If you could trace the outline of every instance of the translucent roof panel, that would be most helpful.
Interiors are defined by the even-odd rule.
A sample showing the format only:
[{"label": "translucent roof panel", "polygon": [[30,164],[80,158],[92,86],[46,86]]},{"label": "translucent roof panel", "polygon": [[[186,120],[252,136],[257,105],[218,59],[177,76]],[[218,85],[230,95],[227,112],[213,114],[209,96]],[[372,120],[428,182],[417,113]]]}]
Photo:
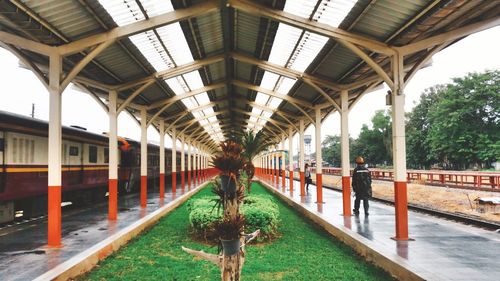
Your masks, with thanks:
[{"label": "translucent roof panel", "polygon": [[296,82],[298,80],[285,77],[281,76],[278,82],[276,91],[279,93],[284,94],[288,94],[290,90]]},{"label": "translucent roof panel", "polygon": [[262,117],[263,116],[267,118],[270,118],[272,114],[272,113],[267,111],[263,111],[262,113]]},{"label": "translucent roof panel", "polygon": [[254,107],[253,106],[252,111],[253,115],[258,116],[256,115],[261,115],[262,111],[263,110],[258,109]]},{"label": "translucent roof panel", "polygon": [[277,82],[280,76],[280,75],[267,71],[265,71],[260,85],[262,87],[270,90],[274,90]]},{"label": "translucent roof panel", "polygon": [[333,1],[323,1],[316,12],[313,19],[317,20],[318,22],[323,23],[330,25],[334,27],[338,27],[357,2],[357,0],[337,0]]},{"label": "translucent roof panel", "polygon": [[276,109],[281,104],[282,100],[282,99],[274,97],[271,97],[268,103],[268,106],[272,108],[272,109]]},{"label": "translucent roof panel", "polygon": [[188,84],[191,89],[191,90],[198,89],[204,87],[204,85],[202,81],[198,71],[193,71],[182,75]]},{"label": "translucent roof panel", "polygon": [[196,99],[199,105],[204,105],[210,103],[210,100],[206,92],[204,92],[204,93],[196,95],[195,94],[195,99]]},{"label": "translucent roof panel", "polygon": [[314,33],[305,32],[299,43],[297,47],[293,53],[287,66],[295,70],[303,72],[306,70],[309,65],[318,54],[328,40],[328,38]]},{"label": "translucent roof panel", "polygon": [[305,18],[309,18],[314,9],[316,5],[316,1],[306,0],[294,0],[292,1],[286,1],[285,8],[284,6],[284,11]]},{"label": "translucent roof panel", "polygon": [[252,115],[249,119],[250,122],[257,122],[257,117],[253,116]]},{"label": "translucent roof panel", "polygon": [[187,85],[185,85],[184,80],[179,76],[172,78],[165,80],[165,81],[175,94],[178,95],[185,93],[187,89]]},{"label": "translucent roof panel", "polygon": [[148,61],[155,69],[157,71],[168,69],[174,67],[174,63],[168,55],[155,34],[151,30],[128,37],[132,42],[141,52]]},{"label": "translucent roof panel", "polygon": [[286,65],[293,51],[297,41],[298,41],[303,30],[284,24],[280,23],[274,41],[269,58],[269,62],[282,66]]},{"label": "translucent roof panel", "polygon": [[157,29],[158,34],[163,43],[168,50],[173,60],[175,61],[176,65],[180,65],[188,63],[194,61],[188,45],[181,28],[178,23],[174,23],[166,26],[161,27]]},{"label": "translucent roof panel", "polygon": [[269,96],[265,94],[258,92],[257,93],[256,97],[255,102],[259,104],[264,105],[266,104],[269,98]]}]

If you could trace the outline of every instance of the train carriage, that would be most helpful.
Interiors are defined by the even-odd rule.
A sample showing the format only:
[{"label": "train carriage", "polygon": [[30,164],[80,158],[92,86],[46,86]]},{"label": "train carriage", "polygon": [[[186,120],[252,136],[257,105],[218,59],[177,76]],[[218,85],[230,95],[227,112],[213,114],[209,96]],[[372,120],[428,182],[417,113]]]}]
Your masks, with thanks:
[{"label": "train carriage", "polygon": [[[0,111],[0,223],[7,222],[13,220],[16,211],[22,211],[23,217],[29,217],[41,215],[47,212],[48,150],[48,123],[37,119]],[[106,195],[108,180],[108,170],[109,152],[107,136],[88,132],[82,127],[62,127],[62,141],[61,152],[63,201],[70,201],[76,203],[95,202]],[[140,181],[140,142],[119,138],[119,167],[118,176],[120,194],[137,191]],[[148,144],[148,188],[159,186],[159,146]],[[171,164],[170,150],[166,149],[165,166],[166,176],[170,176]],[[177,162],[180,163],[180,153],[177,153]]]}]

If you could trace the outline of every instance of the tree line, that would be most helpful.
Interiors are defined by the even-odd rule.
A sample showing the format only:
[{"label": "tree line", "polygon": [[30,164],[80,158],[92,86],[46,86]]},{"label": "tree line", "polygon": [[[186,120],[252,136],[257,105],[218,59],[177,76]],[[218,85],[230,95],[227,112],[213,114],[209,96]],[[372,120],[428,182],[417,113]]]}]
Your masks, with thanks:
[{"label": "tree line", "polygon": [[[464,77],[452,79],[452,83],[434,86],[425,90],[422,94],[419,102],[412,110],[406,114],[406,148],[407,164],[409,168],[422,169],[438,168],[459,170],[475,168],[480,169],[490,168],[492,163],[500,160],[500,71],[492,70],[481,73],[470,73]],[[350,138],[350,152],[351,158],[361,154],[371,166],[392,166],[392,127],[391,112],[387,110],[380,110],[372,117],[370,126],[364,123],[357,139]],[[329,135],[322,143],[322,149],[323,159],[334,166],[340,166],[340,136]]]}]

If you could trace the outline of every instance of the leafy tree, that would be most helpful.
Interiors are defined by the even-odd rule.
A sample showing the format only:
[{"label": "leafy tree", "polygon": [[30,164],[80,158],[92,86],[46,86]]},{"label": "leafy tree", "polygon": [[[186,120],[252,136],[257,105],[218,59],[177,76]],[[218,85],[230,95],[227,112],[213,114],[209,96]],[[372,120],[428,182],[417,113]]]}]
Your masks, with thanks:
[{"label": "leafy tree", "polygon": [[450,164],[452,168],[467,168],[471,163],[479,166],[488,165],[500,157],[500,70],[481,73],[472,73],[463,78],[455,78],[444,90],[440,91],[441,98],[429,111],[430,128],[427,137],[430,147],[431,156],[446,164]]},{"label": "leafy tree", "polygon": [[256,155],[263,151],[270,144],[266,142],[266,139],[261,130],[256,134],[251,130],[243,132],[243,133],[239,142],[243,148],[242,156],[245,160],[245,164],[243,168],[247,175],[248,179],[248,184],[247,186],[249,192],[250,190],[251,182],[255,173],[255,168],[252,162]]},{"label": "leafy tree", "polygon": [[409,167],[418,168],[429,168],[432,164],[437,162],[437,160],[433,155],[429,153],[430,149],[430,144],[427,138],[428,133],[432,124],[430,123],[429,116],[429,112],[440,99],[440,93],[447,87],[443,85],[438,85],[433,87],[426,89],[422,95],[421,95],[419,104],[413,108],[411,112],[407,114],[406,137],[407,163]]},{"label": "leafy tree", "polygon": [[368,163],[373,165],[380,164],[387,164],[392,162],[392,124],[390,114],[391,113],[381,110],[376,112],[376,113],[372,119],[372,129],[369,128],[368,125],[364,124],[358,137],[353,143],[351,147],[351,155],[355,156],[359,155],[364,157]]},{"label": "leafy tree", "polygon": [[337,167],[340,166],[341,156],[340,158],[341,148],[341,140],[340,136],[336,135],[335,136],[329,135],[327,135],[325,139],[322,143],[322,154],[323,160]]}]

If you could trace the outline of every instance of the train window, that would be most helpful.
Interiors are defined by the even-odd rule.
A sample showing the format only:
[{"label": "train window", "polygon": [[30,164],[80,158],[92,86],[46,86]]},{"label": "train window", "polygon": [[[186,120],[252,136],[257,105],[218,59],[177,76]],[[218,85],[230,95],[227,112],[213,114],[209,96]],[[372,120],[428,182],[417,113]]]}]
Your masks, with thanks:
[{"label": "train window", "polygon": [[4,140],[2,137],[0,140],[0,151],[4,151]]},{"label": "train window", "polygon": [[69,151],[69,155],[72,156],[79,156],[79,148],[75,146],[70,146]]},{"label": "train window", "polygon": [[110,148],[106,147],[104,149],[104,163],[109,163],[109,149]]},{"label": "train window", "polygon": [[17,163],[17,148],[18,140],[17,138],[13,138],[12,141],[12,155],[13,163]]},{"label": "train window", "polygon": [[30,163],[34,163],[35,149],[35,141],[33,140],[29,141],[31,142],[31,148]]},{"label": "train window", "polygon": [[97,148],[98,147],[94,146],[89,145],[89,163],[97,163]]}]

